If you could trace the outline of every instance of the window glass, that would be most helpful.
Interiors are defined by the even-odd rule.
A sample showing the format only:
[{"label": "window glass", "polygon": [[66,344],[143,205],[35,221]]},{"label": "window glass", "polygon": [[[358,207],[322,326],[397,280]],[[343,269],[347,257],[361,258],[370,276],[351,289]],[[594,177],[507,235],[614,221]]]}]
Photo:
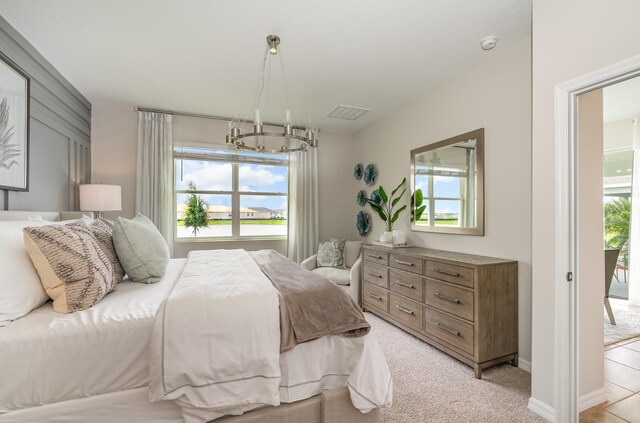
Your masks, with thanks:
[{"label": "window glass", "polygon": [[435,200],[434,222],[435,226],[459,226],[460,210],[461,200]]},{"label": "window glass", "polygon": [[239,167],[239,191],[244,192],[262,192],[287,193],[287,175],[288,171],[287,167],[281,166],[262,165],[250,164],[241,164]]},{"label": "window glass", "polygon": [[434,192],[434,197],[441,198],[457,198],[461,197],[460,192],[460,178],[455,176],[434,176],[433,186]]},{"label": "window glass", "polygon": [[188,182],[193,182],[198,190],[209,191],[232,191],[232,164],[200,160],[180,159],[175,159],[176,186],[176,190],[188,190]]},{"label": "window glass", "polygon": [[258,236],[287,235],[287,225],[288,211],[287,196],[248,195],[240,195],[240,236]]},{"label": "window glass", "polygon": [[197,231],[197,235],[193,233],[193,227],[185,227],[184,217],[187,211],[187,198],[190,194],[183,194],[179,193],[176,195],[177,213],[177,238],[212,237],[232,237],[232,220],[231,195],[218,195],[196,194],[203,199],[206,203],[208,227],[201,228]]}]

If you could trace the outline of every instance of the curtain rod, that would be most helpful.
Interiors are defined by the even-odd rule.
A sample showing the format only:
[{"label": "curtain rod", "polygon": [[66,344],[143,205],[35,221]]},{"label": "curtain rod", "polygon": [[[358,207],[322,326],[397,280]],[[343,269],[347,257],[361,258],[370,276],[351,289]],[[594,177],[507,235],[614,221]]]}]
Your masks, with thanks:
[{"label": "curtain rod", "polygon": [[[232,121],[232,118],[214,115],[197,114],[193,113],[174,111],[158,109],[154,109],[135,106],[134,109],[135,111],[148,112],[168,114],[170,115],[187,117],[207,119],[225,121]],[[263,122],[263,125],[268,126],[283,126],[283,124],[272,123],[268,122]],[[292,128],[296,130],[305,130],[305,128],[303,127],[293,125]]]}]

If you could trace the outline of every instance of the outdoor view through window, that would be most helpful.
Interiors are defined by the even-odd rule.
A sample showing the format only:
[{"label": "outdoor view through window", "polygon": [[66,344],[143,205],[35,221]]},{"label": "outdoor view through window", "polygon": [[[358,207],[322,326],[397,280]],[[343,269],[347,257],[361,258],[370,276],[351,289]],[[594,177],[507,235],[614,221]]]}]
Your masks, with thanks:
[{"label": "outdoor view through window", "polygon": [[286,154],[262,154],[232,150],[220,150],[207,148],[185,147],[178,146],[174,150],[176,202],[176,238],[229,238],[252,237],[282,237],[287,235],[288,201],[287,197],[288,175],[288,158]]}]

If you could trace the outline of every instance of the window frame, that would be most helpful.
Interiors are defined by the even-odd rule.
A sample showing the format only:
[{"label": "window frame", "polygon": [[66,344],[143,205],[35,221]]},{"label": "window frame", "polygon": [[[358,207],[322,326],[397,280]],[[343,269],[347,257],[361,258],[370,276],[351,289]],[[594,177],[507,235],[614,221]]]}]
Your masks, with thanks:
[{"label": "window frame", "polygon": [[[428,225],[418,225],[422,227],[460,227],[460,224],[456,225],[435,225],[435,203],[437,200],[456,201],[460,202],[460,211],[458,217],[458,223],[462,218],[462,211],[465,206],[465,197],[438,197],[434,196],[434,176],[438,176],[431,174],[424,175],[428,178],[428,195],[423,195],[423,199],[428,202]],[[459,179],[463,176],[458,175],[453,175]]]},{"label": "window frame", "polygon": [[[208,237],[177,237],[177,223],[173,226],[174,242],[182,243],[203,242],[227,242],[273,240],[288,240],[289,207],[290,209],[288,189],[289,171],[289,159],[259,158],[252,159],[248,156],[242,156],[243,152],[238,150],[233,146],[196,142],[178,141],[174,140],[172,152],[173,196],[173,221],[177,222],[178,194],[186,194],[193,193],[205,195],[231,195],[232,236]],[[181,158],[185,159],[184,155],[176,152],[179,147],[198,148],[204,148],[214,150],[228,150],[233,152],[229,155],[230,159],[235,156],[236,160],[214,160],[215,155],[212,155],[211,162],[228,163],[232,165],[232,184],[231,191],[198,190],[194,191],[176,189],[177,176],[175,162]],[[284,196],[287,200],[287,235],[241,235],[240,210],[240,197],[253,195],[258,196]],[[248,164],[287,167],[287,192],[267,192],[239,191],[240,178],[239,171],[241,164]],[[189,160],[197,160],[206,161],[206,158],[197,158],[193,155]]]}]

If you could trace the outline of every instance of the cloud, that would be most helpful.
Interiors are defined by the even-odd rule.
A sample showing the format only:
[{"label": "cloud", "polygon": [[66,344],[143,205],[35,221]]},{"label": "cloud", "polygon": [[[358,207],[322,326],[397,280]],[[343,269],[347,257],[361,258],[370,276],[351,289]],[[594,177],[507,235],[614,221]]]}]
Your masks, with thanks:
[{"label": "cloud", "polygon": [[[239,169],[239,180],[241,185],[240,189],[247,192],[256,191],[266,191],[281,192],[286,191],[286,168],[280,167],[253,165],[241,165]],[[283,172],[284,174],[278,173],[277,171]]]},{"label": "cloud", "polygon": [[228,163],[216,163],[185,160],[183,174],[181,183],[178,173],[178,179],[176,185],[178,188],[183,187],[186,189],[188,181],[193,181],[198,189],[217,191],[232,191],[232,165]]}]

